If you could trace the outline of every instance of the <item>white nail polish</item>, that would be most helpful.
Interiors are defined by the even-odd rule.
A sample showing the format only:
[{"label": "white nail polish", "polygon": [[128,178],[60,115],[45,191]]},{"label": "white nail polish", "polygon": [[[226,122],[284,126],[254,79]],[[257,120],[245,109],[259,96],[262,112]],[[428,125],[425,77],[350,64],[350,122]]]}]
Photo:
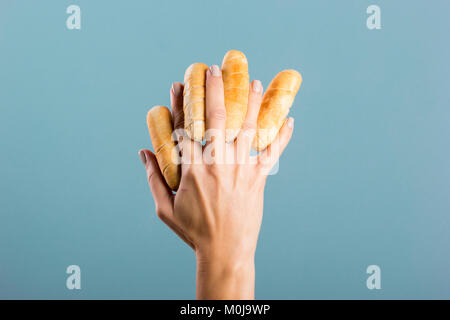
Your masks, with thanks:
[{"label": "white nail polish", "polygon": [[217,77],[221,76],[221,72],[219,67],[216,65],[214,65],[210,67],[210,69],[212,76]]},{"label": "white nail polish", "polygon": [[146,165],[146,160],[147,162],[146,156],[144,152],[145,151],[140,150],[138,153],[141,160],[144,165]]},{"label": "white nail polish", "polygon": [[180,83],[177,82],[173,84],[172,87],[173,92],[174,96],[178,97],[181,93],[181,87]]},{"label": "white nail polish", "polygon": [[294,118],[290,117],[292,118],[289,118],[287,124],[289,128],[293,128],[294,126]]},{"label": "white nail polish", "polygon": [[262,91],[262,85],[260,81],[259,80],[255,80],[253,81],[253,85],[252,87],[254,92],[259,93]]}]

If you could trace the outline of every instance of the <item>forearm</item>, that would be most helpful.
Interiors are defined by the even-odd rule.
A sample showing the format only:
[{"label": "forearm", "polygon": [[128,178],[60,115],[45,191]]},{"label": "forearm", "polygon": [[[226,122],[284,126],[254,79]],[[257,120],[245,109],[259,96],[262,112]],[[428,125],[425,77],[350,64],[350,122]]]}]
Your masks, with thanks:
[{"label": "forearm", "polygon": [[221,299],[225,300],[240,299],[245,299],[247,300],[254,299],[254,288],[255,274],[254,259],[253,254],[242,259],[230,259],[219,253],[205,255],[197,252],[197,299]]}]

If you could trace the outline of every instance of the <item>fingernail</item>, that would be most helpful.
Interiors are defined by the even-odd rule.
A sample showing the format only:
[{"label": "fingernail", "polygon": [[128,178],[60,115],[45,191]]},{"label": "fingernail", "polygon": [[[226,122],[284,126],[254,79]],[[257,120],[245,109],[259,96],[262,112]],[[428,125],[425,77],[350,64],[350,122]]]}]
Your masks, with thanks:
[{"label": "fingernail", "polygon": [[210,67],[210,69],[212,76],[217,77],[221,76],[221,72],[219,67],[216,65],[214,65]]},{"label": "fingernail", "polygon": [[294,118],[290,117],[287,122],[287,124],[289,128],[293,128],[294,126]]},{"label": "fingernail", "polygon": [[146,165],[146,161],[147,161],[145,153],[143,150],[140,150],[138,153],[141,160],[144,165]]},{"label": "fingernail", "polygon": [[179,96],[181,93],[181,84],[178,82],[176,82],[172,84],[172,89],[174,96]]},{"label": "fingernail", "polygon": [[252,88],[254,92],[258,93],[262,91],[262,85],[260,81],[258,80],[254,80],[253,83]]}]

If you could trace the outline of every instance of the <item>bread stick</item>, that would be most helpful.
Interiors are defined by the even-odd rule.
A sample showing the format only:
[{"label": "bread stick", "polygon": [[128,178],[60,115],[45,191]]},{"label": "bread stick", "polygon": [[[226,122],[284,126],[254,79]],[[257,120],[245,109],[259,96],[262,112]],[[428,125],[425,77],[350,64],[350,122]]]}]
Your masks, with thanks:
[{"label": "bread stick", "polygon": [[205,91],[206,73],[208,66],[202,63],[194,63],[188,67],[185,73],[184,80],[183,105],[185,129],[190,138],[195,141],[203,141],[205,130]]},{"label": "bread stick", "polygon": [[257,123],[257,132],[252,146],[256,151],[260,151],[264,149],[273,142],[282,126],[291,106],[300,87],[302,80],[301,74],[294,70],[284,70],[276,75],[269,85],[263,97]]},{"label": "bread stick", "polygon": [[173,190],[177,190],[181,179],[179,162],[179,155],[176,148],[174,140],[172,139],[173,127],[171,113],[167,107],[163,106],[156,106],[149,110],[147,117],[147,123],[153,147],[159,167],[168,185]]},{"label": "bread stick", "polygon": [[235,50],[230,50],[224,56],[222,64],[222,71],[224,90],[224,94],[226,113],[226,141],[229,142],[233,141],[238,133],[245,119],[247,110],[249,87],[249,83],[248,64],[246,56],[242,52]]}]

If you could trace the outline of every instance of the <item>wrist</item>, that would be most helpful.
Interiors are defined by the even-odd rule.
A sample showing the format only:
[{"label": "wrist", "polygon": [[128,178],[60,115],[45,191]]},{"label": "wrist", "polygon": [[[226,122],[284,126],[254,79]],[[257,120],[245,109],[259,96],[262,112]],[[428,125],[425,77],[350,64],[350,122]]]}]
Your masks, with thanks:
[{"label": "wrist", "polygon": [[248,274],[249,272],[254,271],[254,256],[239,259],[233,258],[228,258],[224,256],[208,256],[206,257],[198,253],[196,257],[197,263],[197,270],[201,272],[220,275],[225,276],[235,277],[235,276]]},{"label": "wrist", "polygon": [[254,258],[254,254],[239,253],[235,252],[231,255],[226,254],[218,250],[196,250],[197,266],[197,299],[254,299],[254,279],[255,275]]}]

